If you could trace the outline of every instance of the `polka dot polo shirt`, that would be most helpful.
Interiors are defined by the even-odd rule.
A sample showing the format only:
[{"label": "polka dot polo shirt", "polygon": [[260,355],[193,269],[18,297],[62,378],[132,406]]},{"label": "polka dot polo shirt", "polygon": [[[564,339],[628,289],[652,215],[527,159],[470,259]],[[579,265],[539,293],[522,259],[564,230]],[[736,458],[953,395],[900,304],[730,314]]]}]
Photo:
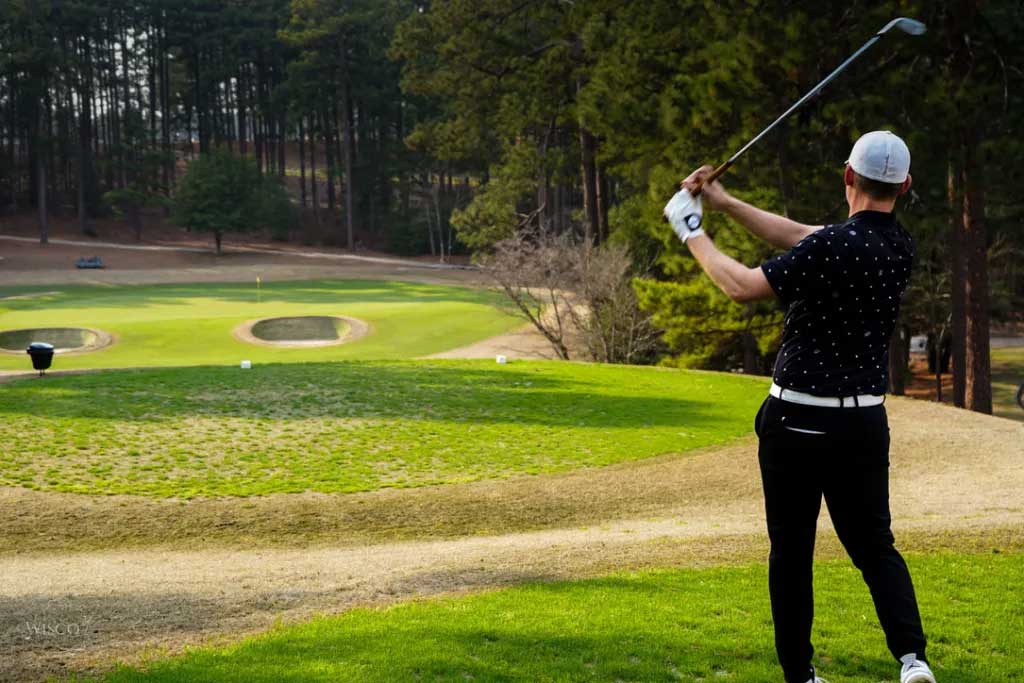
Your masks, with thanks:
[{"label": "polka dot polo shirt", "polygon": [[829,225],[803,239],[789,251],[765,262],[761,267],[768,281],[786,310],[784,331],[772,378],[781,387],[821,396],[849,396],[863,394],[885,394],[888,384],[888,344],[894,329],[902,295],[908,284],[914,252],[913,239],[890,212],[860,211],[841,224]]}]

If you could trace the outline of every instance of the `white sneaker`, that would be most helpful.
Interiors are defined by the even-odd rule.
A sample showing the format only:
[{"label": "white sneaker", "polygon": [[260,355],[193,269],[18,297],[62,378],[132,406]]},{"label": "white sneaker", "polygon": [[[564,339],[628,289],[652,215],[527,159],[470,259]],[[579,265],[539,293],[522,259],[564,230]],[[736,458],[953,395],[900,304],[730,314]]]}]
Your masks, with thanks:
[{"label": "white sneaker", "polygon": [[917,659],[916,653],[910,653],[900,658],[902,665],[900,679],[900,683],[937,683],[934,675],[927,663]]},{"label": "white sneaker", "polygon": [[826,680],[816,676],[812,679],[809,679],[807,683],[828,683]]}]

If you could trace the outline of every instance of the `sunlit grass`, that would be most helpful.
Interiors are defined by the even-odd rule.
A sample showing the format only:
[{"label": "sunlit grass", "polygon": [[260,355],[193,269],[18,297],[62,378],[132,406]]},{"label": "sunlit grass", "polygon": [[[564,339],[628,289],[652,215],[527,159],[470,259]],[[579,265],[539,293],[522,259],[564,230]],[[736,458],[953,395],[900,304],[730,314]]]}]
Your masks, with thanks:
[{"label": "sunlit grass", "polygon": [[[108,683],[234,683],[464,681],[495,683],[735,681],[745,683],[776,683],[782,679],[775,661],[764,566],[662,571],[615,575],[599,579],[529,585],[470,597],[413,602],[386,609],[362,609],[340,616],[283,628],[227,648],[194,650],[182,657],[154,662],[147,671],[126,668],[103,679]],[[909,557],[930,642],[929,655],[939,680],[951,683],[1024,682],[1024,555],[938,555]],[[815,574],[817,601],[815,639],[819,672],[833,683],[875,683],[899,681],[899,667],[887,650],[865,586],[848,561],[820,563]]]},{"label": "sunlit grass", "polygon": [[303,491],[344,492],[450,483],[602,465],[715,444],[749,433],[756,408],[766,392],[763,378],[651,368],[551,362],[435,361],[351,361],[320,364],[257,365],[251,370],[211,367],[115,372],[24,380],[7,384],[0,393],[0,484],[79,493],[118,493],[160,496],[245,495]]},{"label": "sunlit grass", "polygon": [[[0,299],[0,330],[53,327],[98,328],[114,335],[117,343],[97,352],[56,356],[53,369],[236,364],[244,358],[259,362],[303,362],[346,359],[392,359],[417,357],[462,346],[510,330],[523,324],[499,308],[499,294],[486,290],[402,282],[325,281],[263,282],[258,293],[256,283],[130,286],[106,287],[101,286],[49,287],[1,289],[0,297],[36,292],[44,295],[26,298]],[[280,349],[249,344],[234,338],[231,331],[241,323],[259,318],[285,316],[349,316],[369,322],[372,331],[366,337],[343,345],[319,348]],[[0,353],[0,369],[31,369],[26,353]]]}]

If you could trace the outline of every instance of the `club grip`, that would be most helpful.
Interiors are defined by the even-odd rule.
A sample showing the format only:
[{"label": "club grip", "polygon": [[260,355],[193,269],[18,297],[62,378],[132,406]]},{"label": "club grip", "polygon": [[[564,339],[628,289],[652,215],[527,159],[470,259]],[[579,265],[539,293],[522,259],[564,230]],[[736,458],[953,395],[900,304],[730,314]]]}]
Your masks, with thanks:
[{"label": "club grip", "polygon": [[713,182],[728,170],[732,164],[732,160],[727,160],[713,171],[704,181],[700,183],[697,187],[691,194],[695,198],[701,195],[704,185]]}]

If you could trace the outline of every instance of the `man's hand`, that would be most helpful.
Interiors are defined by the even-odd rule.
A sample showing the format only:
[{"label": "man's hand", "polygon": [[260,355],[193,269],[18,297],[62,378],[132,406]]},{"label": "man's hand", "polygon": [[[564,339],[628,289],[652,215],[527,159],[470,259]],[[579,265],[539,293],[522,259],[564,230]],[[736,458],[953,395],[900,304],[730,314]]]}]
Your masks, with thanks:
[{"label": "man's hand", "polygon": [[682,242],[686,243],[689,239],[705,234],[701,228],[703,212],[701,198],[694,199],[688,190],[682,189],[672,197],[664,209],[663,213]]},{"label": "man's hand", "polygon": [[[716,178],[714,182],[704,185],[700,195],[706,207],[713,210],[724,211],[727,205],[732,198]],[[715,168],[709,165],[704,165],[692,173],[681,182],[681,187],[687,189],[692,193],[698,188],[704,180],[712,174]]]}]

